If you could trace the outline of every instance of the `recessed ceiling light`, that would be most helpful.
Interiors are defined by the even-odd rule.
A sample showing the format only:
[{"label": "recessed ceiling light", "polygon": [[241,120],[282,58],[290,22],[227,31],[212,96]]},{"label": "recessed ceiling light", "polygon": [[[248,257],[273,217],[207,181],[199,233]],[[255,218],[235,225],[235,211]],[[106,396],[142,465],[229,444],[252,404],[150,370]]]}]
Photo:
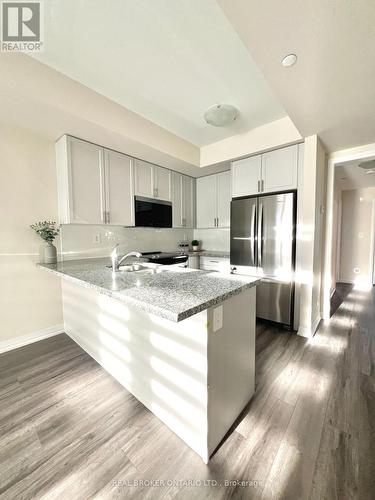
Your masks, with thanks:
[{"label": "recessed ceiling light", "polygon": [[228,104],[217,104],[207,109],[204,115],[205,121],[209,124],[216,127],[221,127],[229,125],[237,119],[239,114],[237,109],[233,106]]},{"label": "recessed ceiling light", "polygon": [[297,61],[297,56],[294,54],[288,54],[283,58],[281,62],[284,67],[289,67],[294,65]]}]

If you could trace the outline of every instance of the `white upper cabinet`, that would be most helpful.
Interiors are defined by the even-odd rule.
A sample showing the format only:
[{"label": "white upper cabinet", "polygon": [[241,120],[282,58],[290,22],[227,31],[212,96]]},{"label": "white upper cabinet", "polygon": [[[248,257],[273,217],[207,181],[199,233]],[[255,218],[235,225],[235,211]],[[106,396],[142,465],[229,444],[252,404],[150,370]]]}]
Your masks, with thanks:
[{"label": "white upper cabinet", "polygon": [[235,197],[247,196],[259,193],[260,192],[261,170],[262,161],[260,155],[258,155],[233,162],[231,167],[232,177],[232,196]]},{"label": "white upper cabinet", "polygon": [[172,186],[171,171],[167,169],[140,160],[136,160],[135,165],[135,195],[142,196],[149,198],[156,198],[164,200],[171,201],[172,197]]},{"label": "white upper cabinet", "polygon": [[230,227],[230,213],[231,191],[231,177],[230,170],[222,173],[217,174],[217,227]]},{"label": "white upper cabinet", "polygon": [[298,145],[294,145],[288,147],[233,162],[231,167],[232,177],[232,196],[237,197],[255,195],[259,193],[284,191],[285,190],[297,189],[298,155]]},{"label": "white upper cabinet", "polygon": [[154,197],[154,189],[153,170],[154,166],[150,163],[139,160],[135,160],[135,194],[141,196],[152,198]]},{"label": "white upper cabinet", "polygon": [[183,227],[183,203],[182,190],[183,188],[182,184],[182,180],[183,176],[176,172],[172,172],[172,184],[173,196],[172,207],[173,227]]},{"label": "white upper cabinet", "polygon": [[63,136],[56,144],[56,158],[58,185],[59,219],[60,223],[65,224],[73,223],[80,224],[103,224],[134,225],[133,206],[134,202],[133,185],[133,171],[132,160],[127,156],[69,136]]},{"label": "white upper cabinet", "polygon": [[194,179],[176,172],[172,172],[173,209],[173,227],[187,227],[191,228],[194,227]]},{"label": "white upper cabinet", "polygon": [[297,188],[298,153],[298,145],[288,147],[269,152],[262,155],[262,178],[263,182],[262,189],[263,192],[270,192],[288,190]]},{"label": "white upper cabinet", "polygon": [[159,199],[171,201],[172,200],[171,177],[171,171],[162,167],[154,166],[153,172],[154,186],[154,197]]},{"label": "white upper cabinet", "polygon": [[183,211],[184,227],[193,228],[195,221],[195,181],[193,178],[186,176],[182,176],[183,186]]},{"label": "white upper cabinet", "polygon": [[216,175],[212,176],[208,176],[199,178],[196,181],[196,191],[197,207],[196,222],[197,228],[211,228],[216,227]]},{"label": "white upper cabinet", "polygon": [[229,227],[230,223],[230,202],[231,198],[230,179],[230,171],[199,178],[196,182],[197,212],[196,216],[197,220],[197,228]]},{"label": "white upper cabinet", "polygon": [[75,138],[64,136],[56,143],[56,158],[58,179],[59,218],[61,223],[101,224],[105,222],[105,199],[103,186],[104,180],[103,155],[103,148],[98,146]]},{"label": "white upper cabinet", "polygon": [[106,197],[106,222],[110,224],[129,226],[134,226],[134,200],[133,177],[133,160],[128,156],[109,150],[104,150],[104,154]]}]

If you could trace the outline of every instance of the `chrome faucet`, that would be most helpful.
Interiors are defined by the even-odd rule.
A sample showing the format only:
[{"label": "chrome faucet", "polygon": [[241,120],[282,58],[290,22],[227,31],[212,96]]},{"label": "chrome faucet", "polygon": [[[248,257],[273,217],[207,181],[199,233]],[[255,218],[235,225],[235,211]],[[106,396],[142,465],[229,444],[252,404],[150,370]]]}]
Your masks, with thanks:
[{"label": "chrome faucet", "polygon": [[140,252],[131,252],[124,255],[120,258],[118,251],[119,247],[118,243],[114,248],[111,253],[111,257],[112,267],[113,272],[115,272],[119,271],[119,268],[122,262],[129,257],[133,256],[141,259],[142,255]]}]

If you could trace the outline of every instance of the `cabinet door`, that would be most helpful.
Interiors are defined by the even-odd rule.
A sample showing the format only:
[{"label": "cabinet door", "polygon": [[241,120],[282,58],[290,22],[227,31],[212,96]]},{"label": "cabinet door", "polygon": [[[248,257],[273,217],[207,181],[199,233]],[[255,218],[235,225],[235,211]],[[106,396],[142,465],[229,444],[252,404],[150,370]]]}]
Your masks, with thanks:
[{"label": "cabinet door", "polygon": [[231,191],[231,178],[230,171],[217,174],[217,227],[230,227],[230,213]]},{"label": "cabinet door", "polygon": [[134,226],[134,201],[133,178],[133,172],[132,159],[123,154],[108,150],[104,150],[105,168],[106,194],[106,201],[107,223],[117,225]]},{"label": "cabinet door", "polygon": [[154,197],[153,172],[154,165],[140,160],[136,160],[135,165],[135,191],[136,195],[147,197],[151,198]]},{"label": "cabinet door", "polygon": [[195,182],[193,178],[187,176],[183,176],[183,217],[183,221],[184,227],[193,228],[194,226],[194,218],[195,196]]},{"label": "cabinet door", "polygon": [[68,141],[69,197],[69,204],[70,218],[69,222],[73,223],[96,224],[101,224],[105,222],[104,176],[103,153],[103,149],[96,145],[70,137]]},{"label": "cabinet door", "polygon": [[216,175],[204,177],[196,179],[197,218],[197,228],[211,228],[215,227],[217,207],[216,206],[217,202],[216,189]]},{"label": "cabinet door", "polygon": [[232,177],[232,197],[238,197],[257,194],[259,192],[261,176],[261,156],[258,155],[233,162],[231,167]]},{"label": "cabinet door", "polygon": [[154,186],[155,192],[154,196],[159,199],[171,201],[172,197],[171,196],[171,171],[164,168],[155,166],[154,169],[154,174],[155,184]]},{"label": "cabinet door", "polygon": [[173,227],[183,227],[183,176],[176,172],[172,172],[172,186],[173,196],[172,209],[173,223]]},{"label": "cabinet door", "polygon": [[298,145],[294,145],[289,147],[269,152],[262,155],[262,166],[263,188],[263,192],[274,192],[298,188],[297,187],[297,177],[298,155]]}]

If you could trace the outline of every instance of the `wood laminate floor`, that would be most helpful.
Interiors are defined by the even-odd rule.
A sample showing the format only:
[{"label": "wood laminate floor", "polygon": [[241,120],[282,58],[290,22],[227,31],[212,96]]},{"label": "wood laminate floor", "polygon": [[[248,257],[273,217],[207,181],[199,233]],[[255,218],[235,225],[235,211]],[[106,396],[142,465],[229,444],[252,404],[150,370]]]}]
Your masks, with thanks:
[{"label": "wood laminate floor", "polygon": [[244,416],[207,465],[93,360],[64,334],[0,356],[0,499],[51,499],[68,500],[133,498],[148,499],[214,499],[229,498],[361,500],[375,499],[375,293],[352,290],[338,309],[328,326],[322,326],[312,342],[264,324],[258,326],[257,347],[257,391]]}]

